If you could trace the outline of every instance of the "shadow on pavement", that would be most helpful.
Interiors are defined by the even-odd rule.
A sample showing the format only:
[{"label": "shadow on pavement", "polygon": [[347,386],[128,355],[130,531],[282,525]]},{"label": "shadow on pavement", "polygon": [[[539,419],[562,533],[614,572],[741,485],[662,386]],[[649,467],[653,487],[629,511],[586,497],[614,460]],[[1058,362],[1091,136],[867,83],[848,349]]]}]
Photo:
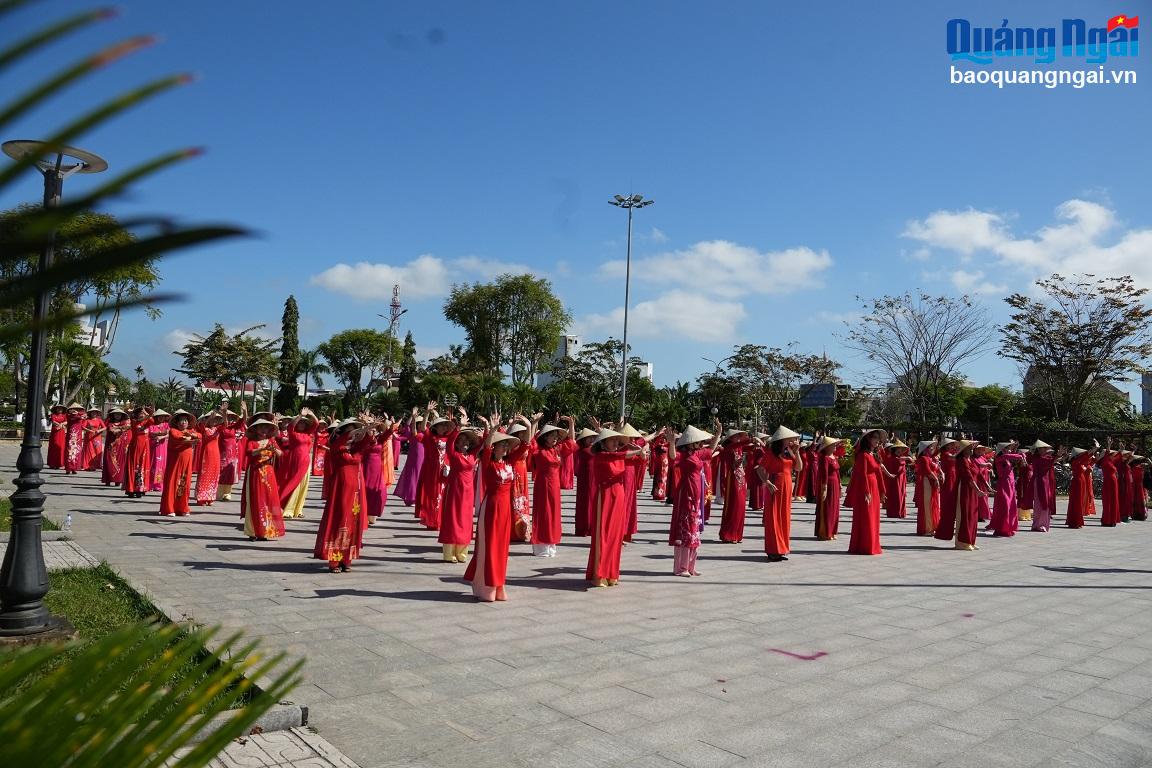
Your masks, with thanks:
[{"label": "shadow on pavement", "polygon": [[1112,568],[1092,568],[1073,566],[1049,566],[1035,565],[1035,567],[1050,571],[1062,573],[1078,573],[1082,574],[1093,573],[1139,573],[1152,574],[1152,570],[1138,569]]}]

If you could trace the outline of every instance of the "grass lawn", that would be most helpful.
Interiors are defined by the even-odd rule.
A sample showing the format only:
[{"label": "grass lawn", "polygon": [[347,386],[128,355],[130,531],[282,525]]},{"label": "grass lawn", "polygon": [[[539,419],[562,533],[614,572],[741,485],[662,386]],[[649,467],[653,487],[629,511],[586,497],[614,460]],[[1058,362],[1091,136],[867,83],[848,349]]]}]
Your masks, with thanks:
[{"label": "grass lawn", "polygon": [[[0,498],[0,532],[9,532],[11,529],[11,503],[8,497]],[[42,519],[42,529],[51,531],[60,530],[59,525],[45,517]]]},{"label": "grass lawn", "polygon": [[[167,621],[156,607],[134,590],[105,562],[95,568],[72,569],[49,572],[50,589],[44,600],[51,613],[69,619],[78,631],[80,646],[105,636],[124,625],[150,620]],[[254,695],[251,691],[238,694],[231,688],[222,692],[218,698],[228,699],[230,707],[242,706]],[[196,664],[207,656],[209,652],[205,650],[174,675],[169,685],[174,686],[187,677]],[[56,665],[66,662],[74,653],[66,653],[57,658]],[[127,678],[125,685],[133,682]]]}]

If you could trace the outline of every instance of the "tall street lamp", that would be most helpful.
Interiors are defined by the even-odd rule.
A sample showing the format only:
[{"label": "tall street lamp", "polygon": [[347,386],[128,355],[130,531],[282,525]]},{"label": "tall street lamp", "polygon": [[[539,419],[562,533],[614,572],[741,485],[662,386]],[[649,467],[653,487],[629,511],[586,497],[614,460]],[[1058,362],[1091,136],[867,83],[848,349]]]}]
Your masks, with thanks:
[{"label": "tall street lamp", "polygon": [[996,406],[992,405],[983,405],[979,407],[986,412],[986,436],[989,445],[991,445],[992,435],[991,437],[990,422],[991,414]]},{"label": "tall street lamp", "polygon": [[[41,449],[41,422],[43,407],[43,376],[46,336],[42,326],[48,315],[50,291],[44,289],[34,298],[23,440],[16,466],[19,474],[14,482],[18,489],[11,497],[12,528],[0,575],[0,638],[22,639],[54,632],[72,633],[66,620],[51,616],[43,603],[48,584],[41,539],[42,517],[45,497],[39,488],[44,482],[39,473],[44,465]],[[17,160],[32,159],[44,178],[43,206],[48,210],[60,204],[64,180],[75,174],[100,172],[107,169],[107,162],[98,156],[80,149],[38,141],[14,140],[0,145],[4,153]],[[55,235],[54,231],[39,256],[38,269],[42,274],[53,264]]]},{"label": "tall street lamp", "polygon": [[622,426],[625,420],[628,347],[627,343],[628,313],[630,289],[630,258],[633,209],[639,209],[652,204],[654,200],[645,200],[643,195],[637,194],[627,197],[620,195],[615,195],[613,200],[608,201],[613,205],[628,210],[626,261],[626,271],[623,336],[622,367],[622,379],[620,405],[620,421]]}]

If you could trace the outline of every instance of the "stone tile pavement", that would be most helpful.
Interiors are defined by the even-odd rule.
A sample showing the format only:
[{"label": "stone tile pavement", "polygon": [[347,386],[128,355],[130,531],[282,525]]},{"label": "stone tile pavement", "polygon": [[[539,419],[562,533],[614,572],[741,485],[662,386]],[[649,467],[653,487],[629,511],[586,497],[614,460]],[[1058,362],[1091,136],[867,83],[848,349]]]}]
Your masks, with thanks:
[{"label": "stone tile pavement", "polygon": [[[534,559],[526,545],[513,546],[507,604],[476,604],[459,578],[463,566],[441,563],[435,536],[418,528],[409,510],[390,498],[384,518],[367,532],[365,555],[348,574],[329,575],[310,555],[320,510],[314,488],[305,520],[288,521],[289,535],[279,542],[249,542],[238,528],[238,504],[217,505],[185,519],[158,518],[156,497],[130,501],[84,474],[77,480],[53,475],[47,489],[53,514],[73,510],[75,538],[85,549],[108,561],[173,615],[242,630],[307,661],[307,682],[292,698],[310,706],[311,721],[321,734],[363,768],[394,766],[627,766],[636,768],[718,766],[1152,766],[1152,522],[1102,529],[1095,518],[1083,531],[1022,532],[1013,539],[981,538],[981,551],[966,553],[915,535],[914,519],[883,521],[884,556],[847,556],[848,514],[834,543],[813,540],[811,505],[796,506],[791,560],[771,565],[762,556],[762,531],[753,512],[743,545],[705,544],[698,579],[672,577],[666,507],[643,500],[638,541],[625,549],[620,586],[588,592],[582,578],[588,541],[567,539],[555,559]],[[0,466],[12,466],[16,450],[0,447]]]},{"label": "stone tile pavement", "polygon": [[[92,556],[74,541],[67,539],[60,538],[53,540],[44,540],[43,549],[46,568],[51,571],[75,568],[89,568],[99,565],[100,560]],[[4,556],[7,546],[7,539],[0,540],[0,559]]]},{"label": "stone tile pavement", "polygon": [[[209,764],[209,768],[359,768],[319,735],[306,728],[294,728],[289,730],[256,734],[234,741],[226,751]],[[183,753],[177,753],[177,759]]]}]

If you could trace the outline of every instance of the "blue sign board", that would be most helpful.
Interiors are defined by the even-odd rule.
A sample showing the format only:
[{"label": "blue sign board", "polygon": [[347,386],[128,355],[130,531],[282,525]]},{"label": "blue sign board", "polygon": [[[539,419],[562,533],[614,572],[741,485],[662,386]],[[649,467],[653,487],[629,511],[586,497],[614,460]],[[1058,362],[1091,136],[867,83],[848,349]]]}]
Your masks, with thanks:
[{"label": "blue sign board", "polygon": [[801,385],[801,393],[800,406],[804,408],[833,408],[836,402],[837,388],[835,383],[812,384]]}]

